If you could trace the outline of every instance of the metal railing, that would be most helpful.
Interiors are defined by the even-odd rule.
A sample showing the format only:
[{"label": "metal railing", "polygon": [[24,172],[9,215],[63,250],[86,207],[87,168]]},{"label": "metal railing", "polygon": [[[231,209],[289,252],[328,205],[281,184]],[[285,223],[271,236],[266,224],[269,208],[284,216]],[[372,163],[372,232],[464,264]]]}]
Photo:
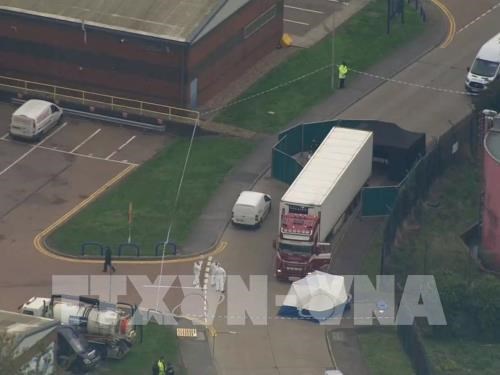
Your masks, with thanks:
[{"label": "metal railing", "polygon": [[132,99],[98,93],[25,80],[4,76],[0,76],[0,89],[16,93],[20,93],[24,94],[52,100],[53,102],[66,101],[86,106],[99,108],[114,111],[121,111],[133,114],[182,123],[195,124],[200,118],[199,112],[187,109]]}]

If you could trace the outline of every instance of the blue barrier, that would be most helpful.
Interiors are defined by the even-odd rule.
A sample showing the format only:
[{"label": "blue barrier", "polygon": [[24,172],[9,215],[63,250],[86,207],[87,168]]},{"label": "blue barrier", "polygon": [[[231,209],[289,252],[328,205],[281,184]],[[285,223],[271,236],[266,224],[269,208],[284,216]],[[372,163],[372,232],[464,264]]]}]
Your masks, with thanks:
[{"label": "blue barrier", "polygon": [[97,242],[83,242],[81,246],[81,256],[85,256],[86,250],[89,247],[94,247],[92,246],[98,247],[98,248],[100,251],[100,256],[104,256],[104,250],[105,248],[101,243]]},{"label": "blue barrier", "polygon": [[122,250],[127,248],[134,249],[136,254],[134,255],[138,257],[140,256],[140,246],[134,243],[123,243],[118,246],[118,256],[122,256]]},{"label": "blue barrier", "polygon": [[158,242],[155,247],[155,255],[158,256],[162,254],[163,252],[163,248],[164,246],[169,247],[171,247],[172,251],[172,255],[176,255],[177,251],[177,248],[175,243],[173,242],[168,242],[165,246],[165,242]]}]

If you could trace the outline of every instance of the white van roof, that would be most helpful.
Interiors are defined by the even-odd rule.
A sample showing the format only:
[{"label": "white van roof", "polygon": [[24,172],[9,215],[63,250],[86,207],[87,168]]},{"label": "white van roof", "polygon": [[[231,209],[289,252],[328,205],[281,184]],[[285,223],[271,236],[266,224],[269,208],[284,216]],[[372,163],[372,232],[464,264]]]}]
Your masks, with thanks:
[{"label": "white van roof", "polygon": [[477,55],[477,58],[484,60],[500,63],[500,32],[498,34],[486,42],[480,49]]},{"label": "white van roof", "polygon": [[34,119],[38,117],[45,109],[53,103],[49,103],[51,102],[36,99],[32,99],[27,101],[16,110],[12,115],[15,116],[22,115]]},{"label": "white van roof", "polygon": [[243,191],[238,198],[236,204],[239,205],[243,205],[256,206],[262,198],[264,194],[259,192],[249,191]]}]

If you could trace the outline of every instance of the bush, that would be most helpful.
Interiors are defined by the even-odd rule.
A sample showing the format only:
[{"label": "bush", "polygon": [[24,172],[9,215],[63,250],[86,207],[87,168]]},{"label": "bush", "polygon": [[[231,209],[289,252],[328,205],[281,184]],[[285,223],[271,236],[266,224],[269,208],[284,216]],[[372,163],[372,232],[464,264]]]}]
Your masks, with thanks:
[{"label": "bush", "polygon": [[470,307],[473,319],[478,326],[481,337],[490,340],[495,340],[500,341],[500,281],[491,275],[489,275],[480,279],[471,286],[469,293],[468,303]]}]

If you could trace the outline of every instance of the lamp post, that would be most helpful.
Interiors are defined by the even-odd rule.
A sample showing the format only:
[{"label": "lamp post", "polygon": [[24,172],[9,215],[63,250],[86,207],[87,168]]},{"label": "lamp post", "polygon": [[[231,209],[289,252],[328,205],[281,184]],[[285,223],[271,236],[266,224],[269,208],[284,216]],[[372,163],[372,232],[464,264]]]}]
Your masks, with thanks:
[{"label": "lamp post", "polygon": [[335,67],[335,12],[333,12],[332,17],[331,39],[331,89],[333,90],[335,86],[335,72],[336,74]]}]

